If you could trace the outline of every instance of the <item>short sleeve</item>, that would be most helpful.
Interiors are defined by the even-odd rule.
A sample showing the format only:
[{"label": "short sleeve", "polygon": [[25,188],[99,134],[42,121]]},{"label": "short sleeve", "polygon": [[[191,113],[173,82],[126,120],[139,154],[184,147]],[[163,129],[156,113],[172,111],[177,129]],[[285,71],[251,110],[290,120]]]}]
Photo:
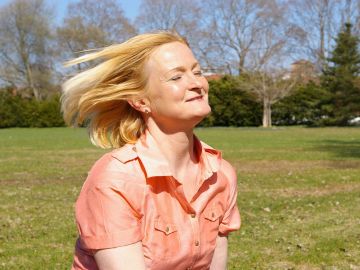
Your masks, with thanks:
[{"label": "short sleeve", "polygon": [[228,162],[224,161],[222,163],[222,168],[223,172],[228,179],[229,183],[229,193],[227,205],[227,209],[226,209],[222,220],[219,227],[219,234],[224,236],[229,234],[231,232],[239,229],[241,224],[240,214],[237,205],[237,181],[236,172]]},{"label": "short sleeve", "polygon": [[142,226],[142,207],[145,194],[145,187],[135,181],[134,177],[125,173],[115,172],[111,173],[105,172],[100,174],[90,175],[87,180],[90,184],[85,183],[83,188],[76,203],[76,220],[81,242],[84,247],[88,249],[99,249],[110,248],[128,245],[139,241],[143,239]]}]

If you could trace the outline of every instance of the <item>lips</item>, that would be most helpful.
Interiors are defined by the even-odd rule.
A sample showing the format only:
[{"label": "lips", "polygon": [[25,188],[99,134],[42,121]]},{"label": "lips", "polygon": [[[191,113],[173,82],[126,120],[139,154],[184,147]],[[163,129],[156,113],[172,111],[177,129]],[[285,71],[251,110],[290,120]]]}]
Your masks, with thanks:
[{"label": "lips", "polygon": [[204,97],[201,95],[198,96],[194,97],[186,100],[186,102],[188,102],[201,99]]}]

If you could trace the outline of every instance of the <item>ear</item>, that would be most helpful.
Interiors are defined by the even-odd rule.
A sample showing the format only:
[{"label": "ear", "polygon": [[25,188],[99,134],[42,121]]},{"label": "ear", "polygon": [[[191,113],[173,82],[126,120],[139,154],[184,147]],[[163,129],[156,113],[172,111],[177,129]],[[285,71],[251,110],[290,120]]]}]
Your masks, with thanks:
[{"label": "ear", "polygon": [[144,99],[137,99],[135,100],[127,100],[128,104],[133,108],[138,111],[142,113],[148,113],[150,112],[150,108],[148,100]]}]

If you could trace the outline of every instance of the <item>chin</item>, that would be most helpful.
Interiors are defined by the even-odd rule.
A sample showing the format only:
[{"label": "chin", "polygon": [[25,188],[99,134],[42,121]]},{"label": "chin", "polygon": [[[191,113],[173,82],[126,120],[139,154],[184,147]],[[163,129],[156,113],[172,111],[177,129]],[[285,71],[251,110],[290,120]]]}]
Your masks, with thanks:
[{"label": "chin", "polygon": [[197,112],[199,116],[204,118],[211,113],[211,108],[208,104],[207,106],[204,106],[204,108],[202,108]]},{"label": "chin", "polygon": [[211,113],[211,109],[209,106],[208,109],[203,110],[198,112],[197,113],[193,118],[195,123],[194,126],[198,124]]}]

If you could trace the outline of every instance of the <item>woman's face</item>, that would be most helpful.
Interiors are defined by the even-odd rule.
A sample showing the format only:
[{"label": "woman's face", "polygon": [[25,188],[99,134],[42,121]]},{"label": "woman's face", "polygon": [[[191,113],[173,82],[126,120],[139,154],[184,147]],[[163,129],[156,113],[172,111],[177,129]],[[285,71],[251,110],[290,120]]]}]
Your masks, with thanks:
[{"label": "woman's face", "polygon": [[191,50],[185,44],[178,42],[174,42],[162,45],[155,50],[150,57],[145,69],[148,75],[147,92],[151,112],[151,116],[158,124],[167,125],[175,125],[189,124],[194,126],[210,113],[211,109],[208,103],[208,83],[202,74],[200,67]]}]

